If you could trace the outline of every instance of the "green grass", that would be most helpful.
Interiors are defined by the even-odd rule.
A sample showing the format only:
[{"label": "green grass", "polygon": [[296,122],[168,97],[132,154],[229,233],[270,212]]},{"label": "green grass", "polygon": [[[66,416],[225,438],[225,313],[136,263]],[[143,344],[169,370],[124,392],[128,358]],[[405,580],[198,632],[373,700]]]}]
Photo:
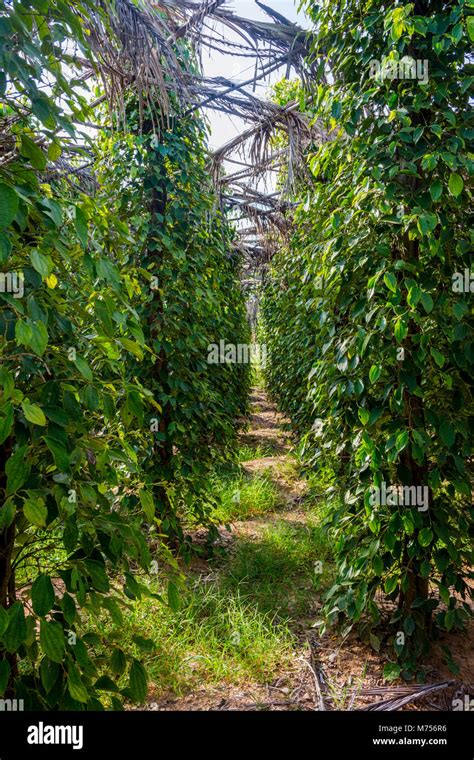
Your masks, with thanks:
[{"label": "green grass", "polygon": [[269,512],[275,511],[278,507],[282,506],[282,497],[278,488],[272,480],[269,474],[259,474],[251,477],[240,471],[213,477],[211,486],[214,494],[218,499],[220,503],[215,513],[217,520],[223,524],[239,520],[244,520],[263,515]]},{"label": "green grass", "polygon": [[225,572],[224,582],[230,590],[235,587],[248,589],[258,603],[260,609],[286,616],[302,615],[308,610],[309,602],[315,598],[318,589],[326,587],[333,573],[330,548],[327,537],[315,518],[308,516],[307,524],[294,523],[284,520],[279,520],[265,528],[259,539],[240,540],[235,553],[231,559]]},{"label": "green grass", "polygon": [[[283,505],[282,493],[273,479],[273,470],[248,475],[235,461],[221,467],[210,479],[209,488],[220,503],[214,516],[221,524],[267,515],[269,519],[253,525],[250,535],[241,534],[227,553],[210,561],[203,576],[188,570],[187,590],[182,595],[179,611],[174,611],[156,599],[145,597],[131,604],[120,626],[114,626],[108,617],[101,619],[90,616],[88,627],[97,629],[128,653],[140,659],[146,667],[155,696],[168,693],[178,696],[209,686],[226,684],[240,686],[270,682],[290,667],[299,636],[316,616],[315,605],[321,590],[328,586],[333,574],[328,538],[321,526],[324,501],[309,499],[303,506],[306,521],[277,518],[274,513]],[[290,484],[300,478],[299,462],[289,461],[279,468],[279,479]],[[259,447],[242,446],[237,460],[246,461],[268,455]],[[133,641],[135,636],[153,640],[155,648],[150,652],[141,652]],[[153,591],[166,598],[165,580],[154,576],[150,581]],[[322,574],[314,563],[322,562]]]},{"label": "green grass", "polygon": [[248,444],[241,444],[238,449],[236,454],[237,462],[240,463],[268,457],[274,456],[276,449],[275,445],[269,444],[258,444],[254,445]]},{"label": "green grass", "polygon": [[[314,605],[322,588],[327,586],[332,573],[330,548],[317,513],[308,512],[305,524],[278,519],[263,525],[261,533],[251,538],[240,536],[227,555],[209,564],[205,574],[188,573],[187,589],[182,595],[179,609],[175,611],[157,599],[145,597],[130,604],[121,624],[115,626],[108,617],[90,616],[87,627],[106,635],[109,641],[141,660],[148,671],[152,693],[157,698],[164,694],[183,695],[209,686],[225,684],[239,686],[268,683],[291,667],[298,636],[316,615]],[[277,495],[269,478],[227,475],[218,481],[229,499],[236,484],[241,485],[241,502],[223,502],[227,517],[238,508],[270,510]],[[166,598],[165,580],[154,576],[149,582],[152,591]],[[135,636],[153,640],[155,646],[151,652],[141,652],[134,640]],[[323,575],[314,571],[316,561],[323,561]]]},{"label": "green grass", "polygon": [[[225,682],[239,685],[246,682],[263,683],[272,679],[291,659],[294,642],[287,626],[281,623],[276,626],[274,614],[262,612],[247,594],[236,586],[231,594],[216,581],[206,582],[200,578],[182,598],[180,611],[175,612],[155,599],[143,598],[130,606],[122,625],[113,631],[108,621],[90,620],[96,629],[114,639],[126,651],[139,658],[148,670],[150,681],[160,693],[170,691],[178,695],[199,687]],[[152,653],[142,653],[132,640],[135,635],[153,640],[155,647]],[[159,582],[155,582],[154,591],[162,592]]]},{"label": "green grass", "polygon": [[252,387],[259,390],[264,388],[265,384],[263,371],[261,366],[257,364],[253,364],[251,370],[251,381]]}]

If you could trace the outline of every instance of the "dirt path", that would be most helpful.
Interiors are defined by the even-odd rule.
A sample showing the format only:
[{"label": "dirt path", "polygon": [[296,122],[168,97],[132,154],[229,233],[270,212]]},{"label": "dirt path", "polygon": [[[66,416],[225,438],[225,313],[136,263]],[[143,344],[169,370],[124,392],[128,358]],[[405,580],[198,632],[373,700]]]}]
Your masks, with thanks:
[{"label": "dirt path", "polygon": [[[150,700],[147,710],[316,710],[320,709],[339,710],[363,709],[387,698],[401,699],[416,692],[419,687],[415,685],[388,687],[382,677],[384,659],[369,646],[364,644],[353,633],[343,640],[335,634],[319,636],[314,624],[320,605],[320,593],[305,586],[303,610],[296,605],[290,626],[295,638],[295,648],[291,664],[286,663],[279,674],[264,684],[249,683],[239,687],[225,682],[216,686],[204,686],[181,698],[160,696]],[[242,444],[266,455],[240,463],[247,476],[268,475],[281,493],[281,505],[276,510],[254,518],[233,522],[230,533],[225,527],[221,529],[221,544],[230,555],[243,541],[256,553],[266,531],[277,525],[287,524],[292,531],[310,530],[315,521],[306,504],[308,485],[299,475],[286,420],[280,415],[262,390],[256,388],[251,396],[252,408],[248,429],[241,435]],[[452,681],[451,685],[424,697],[421,691],[408,705],[398,704],[396,709],[451,709],[452,699],[460,693],[473,693],[472,658],[470,654],[471,640],[468,636],[460,634],[450,637],[450,647],[461,661],[462,679],[452,675],[442,661],[439,647],[433,658],[433,669],[428,679],[430,683]],[[291,586],[298,590],[298,577],[291,579]]]}]

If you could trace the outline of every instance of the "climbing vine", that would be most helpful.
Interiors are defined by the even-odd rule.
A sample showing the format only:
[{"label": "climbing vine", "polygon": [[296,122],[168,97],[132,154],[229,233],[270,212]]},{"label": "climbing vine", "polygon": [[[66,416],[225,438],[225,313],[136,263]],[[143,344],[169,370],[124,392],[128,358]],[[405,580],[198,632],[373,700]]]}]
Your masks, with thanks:
[{"label": "climbing vine", "polygon": [[[472,170],[468,93],[472,82],[466,57],[472,36],[472,3],[417,2],[406,4],[343,1],[306,5],[316,25],[315,56],[324,54],[334,80],[315,88],[310,106],[317,118],[324,118],[330,138],[322,147],[315,147],[309,162],[315,189],[304,189],[288,263],[276,258],[265,290],[264,323],[273,360],[268,383],[302,432],[305,455],[316,469],[333,460],[339,488],[333,488],[329,527],[335,542],[338,578],[326,595],[325,612],[328,623],[356,624],[375,649],[387,646],[386,677],[413,676],[437,629],[461,628],[470,614],[468,584],[472,522],[472,366],[473,362],[470,251],[465,215],[470,201],[468,178]],[[388,620],[379,603],[381,591],[393,603]]]},{"label": "climbing vine", "polygon": [[[87,22],[98,9],[93,3],[10,2],[0,15],[2,144],[0,176],[0,695],[24,700],[26,709],[119,709],[123,700],[144,701],[148,678],[139,658],[83,626],[84,614],[106,614],[120,627],[124,603],[149,592],[145,581],[153,562],[169,576],[168,602],[176,608],[181,574],[169,539],[186,506],[200,523],[208,522],[201,483],[204,463],[213,460],[232,437],[235,417],[245,409],[246,371],[227,366],[209,371],[206,348],[216,333],[245,334],[243,307],[237,279],[239,264],[231,252],[232,239],[204,177],[204,130],[199,122],[164,132],[158,139],[147,134],[142,120],[123,122],[113,131],[105,116],[96,139],[76,126],[98,116],[89,103],[103,92],[94,78],[92,88],[70,73],[77,64],[76,44],[89,69],[97,64]],[[135,152],[138,163],[122,167],[131,177],[130,187],[117,181],[118,175],[108,173],[123,144]],[[155,205],[155,188],[163,188],[167,198],[161,209]],[[136,645],[148,652],[152,643],[138,636]],[[109,164],[104,158],[104,149],[110,148]]]}]

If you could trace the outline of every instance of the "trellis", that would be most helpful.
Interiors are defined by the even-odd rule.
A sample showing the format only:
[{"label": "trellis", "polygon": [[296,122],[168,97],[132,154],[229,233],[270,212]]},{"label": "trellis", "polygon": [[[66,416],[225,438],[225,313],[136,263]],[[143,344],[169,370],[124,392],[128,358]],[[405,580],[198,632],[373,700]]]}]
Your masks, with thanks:
[{"label": "trellis", "polygon": [[[141,0],[136,4],[129,0],[99,0],[89,26],[95,60],[85,59],[76,53],[71,55],[71,64],[83,82],[99,75],[105,93],[92,104],[98,114],[96,123],[82,121],[84,142],[81,146],[73,138],[60,160],[46,167],[49,174],[58,173],[83,189],[94,189],[94,179],[88,171],[93,159],[87,141],[91,130],[106,128],[100,105],[107,101],[115,118],[125,119],[125,96],[131,83],[139,96],[141,110],[146,100],[153,105],[157,120],[168,119],[176,112],[187,115],[198,111],[211,110],[240,118],[250,126],[209,155],[210,168],[221,205],[236,221],[239,248],[244,255],[246,270],[269,259],[275,243],[291,229],[291,192],[295,179],[304,167],[303,157],[309,145],[326,140],[321,124],[312,122],[297,102],[282,106],[254,94],[255,85],[283,67],[288,78],[293,69],[307,87],[324,79],[324,65],[310,56],[312,35],[258,0],[257,5],[268,15],[269,21],[251,20],[237,15],[226,0]],[[184,62],[178,46],[180,40],[188,44],[199,61],[205,49],[239,56],[254,62],[254,74],[243,83],[222,77],[207,77],[190,62]],[[0,120],[0,164],[14,159],[16,149],[11,138],[11,120]],[[275,178],[284,179],[279,190],[275,192]],[[275,149],[275,135],[285,136]],[[14,119],[22,116],[20,107]]]}]

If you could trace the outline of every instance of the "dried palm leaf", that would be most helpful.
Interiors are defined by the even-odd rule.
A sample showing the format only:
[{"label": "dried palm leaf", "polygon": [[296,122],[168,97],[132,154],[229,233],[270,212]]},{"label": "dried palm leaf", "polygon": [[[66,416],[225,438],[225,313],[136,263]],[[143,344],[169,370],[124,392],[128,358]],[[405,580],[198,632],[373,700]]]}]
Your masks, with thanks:
[{"label": "dried palm leaf", "polygon": [[143,115],[145,99],[152,104],[154,113],[166,115],[170,112],[169,88],[171,88],[179,102],[189,102],[189,95],[186,85],[186,65],[176,52],[175,36],[165,15],[156,11],[148,0],[114,0],[98,0],[95,10],[90,12],[85,20],[92,45],[95,67],[103,82],[107,100],[112,109],[119,107],[123,119],[124,115],[123,92],[132,83],[139,102],[140,115]]},{"label": "dried palm leaf", "polygon": [[[455,683],[454,680],[450,680],[433,684],[420,685],[415,687],[399,687],[395,689],[388,687],[388,690],[393,693],[395,690],[396,695],[372,704],[361,709],[364,711],[394,711],[407,704],[415,701],[435,692],[442,691],[450,687]],[[380,690],[368,690],[359,692],[362,694],[371,693],[381,693]]]}]

